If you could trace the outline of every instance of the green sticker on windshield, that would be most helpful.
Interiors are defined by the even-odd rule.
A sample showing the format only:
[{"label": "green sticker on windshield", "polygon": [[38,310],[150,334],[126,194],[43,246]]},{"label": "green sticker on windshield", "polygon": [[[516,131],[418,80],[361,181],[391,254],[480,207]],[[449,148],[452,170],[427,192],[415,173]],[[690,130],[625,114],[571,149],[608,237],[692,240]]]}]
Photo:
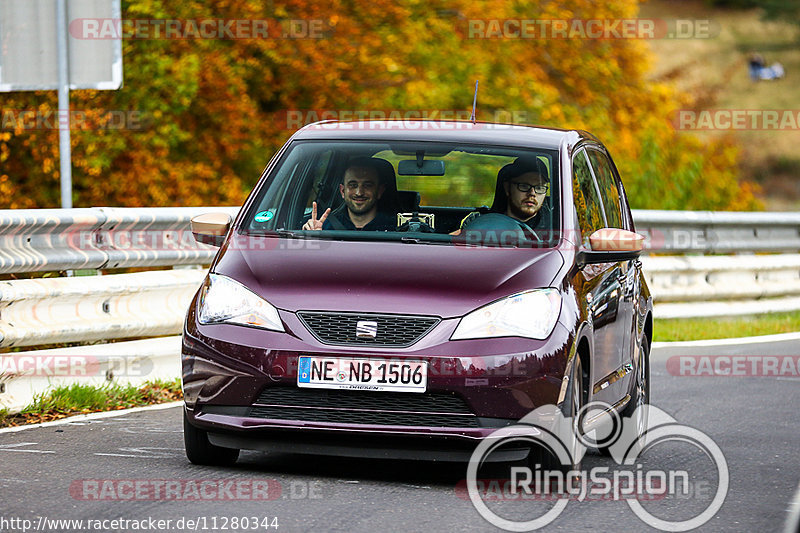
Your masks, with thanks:
[{"label": "green sticker on windshield", "polygon": [[273,211],[269,210],[265,211],[263,211],[258,213],[254,216],[254,220],[257,222],[267,222],[272,219],[274,215]]}]

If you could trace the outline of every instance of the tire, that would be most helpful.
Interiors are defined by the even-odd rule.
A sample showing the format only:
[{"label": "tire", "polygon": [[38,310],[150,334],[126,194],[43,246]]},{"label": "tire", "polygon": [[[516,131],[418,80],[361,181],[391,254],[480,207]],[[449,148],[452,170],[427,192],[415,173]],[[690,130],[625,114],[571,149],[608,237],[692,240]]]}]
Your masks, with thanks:
[{"label": "tire", "polygon": [[[621,414],[623,417],[628,418],[632,417],[637,408],[641,406],[647,406],[650,402],[650,364],[649,360],[650,350],[648,338],[645,334],[642,339],[640,350],[639,364],[636,370],[636,376],[630,401]],[[640,438],[647,429],[647,416],[646,409],[641,409],[638,414],[637,422],[637,434]]]},{"label": "tire", "polygon": [[[562,415],[575,423],[578,415],[585,403],[585,381],[580,358],[576,355],[570,374],[570,378],[564,402],[562,406]],[[571,470],[579,471],[581,467],[581,460],[573,460],[573,464],[569,465],[562,464],[555,455],[543,447],[536,447],[530,450],[528,462],[530,468],[534,469],[537,464],[541,465],[542,470],[560,471],[565,474]],[[572,442],[564,443],[575,457],[577,448],[580,444],[575,433],[571,432]]]},{"label": "tire", "polygon": [[184,442],[186,455],[190,462],[198,465],[221,466],[228,466],[235,463],[239,454],[239,449],[226,448],[213,445],[209,441],[207,432],[194,426],[189,422],[187,414],[184,411]]},{"label": "tire", "polygon": [[[631,393],[631,399],[621,413],[617,421],[626,424],[625,420],[632,419],[638,407],[649,405],[650,401],[650,366],[649,357],[650,351],[648,338],[643,336],[640,349],[639,364],[636,370],[636,374]],[[638,413],[635,421],[637,432],[637,442],[644,442],[642,438],[646,431],[648,422],[647,409],[640,409]],[[599,447],[598,449],[603,455],[607,456],[611,455],[610,447]],[[615,425],[613,432],[615,433],[620,429]]]}]

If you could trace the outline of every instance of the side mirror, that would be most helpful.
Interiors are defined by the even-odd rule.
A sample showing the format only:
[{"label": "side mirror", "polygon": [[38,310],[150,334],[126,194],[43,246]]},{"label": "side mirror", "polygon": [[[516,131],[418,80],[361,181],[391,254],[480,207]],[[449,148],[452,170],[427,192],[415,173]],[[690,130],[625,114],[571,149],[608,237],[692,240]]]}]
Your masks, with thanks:
[{"label": "side mirror", "polygon": [[616,228],[603,228],[593,233],[589,238],[591,251],[579,250],[577,260],[579,267],[588,264],[608,263],[635,259],[640,255],[644,245],[644,236],[627,230]]},{"label": "side mirror", "polygon": [[196,216],[191,219],[191,229],[195,239],[198,242],[218,247],[221,246],[231,226],[232,220],[229,214],[218,212],[206,213]]}]

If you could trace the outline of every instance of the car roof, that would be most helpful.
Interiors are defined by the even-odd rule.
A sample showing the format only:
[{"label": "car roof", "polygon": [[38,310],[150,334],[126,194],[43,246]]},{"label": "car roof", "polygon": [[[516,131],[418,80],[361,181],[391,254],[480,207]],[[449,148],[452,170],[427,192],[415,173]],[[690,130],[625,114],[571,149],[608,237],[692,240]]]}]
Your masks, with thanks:
[{"label": "car roof", "polygon": [[406,119],[402,120],[323,121],[307,125],[294,134],[292,140],[359,140],[382,141],[428,141],[499,145],[519,147],[533,147],[557,150],[563,144],[574,145],[583,140],[599,141],[590,133],[580,130],[569,130],[556,128],[467,121],[440,121]]}]

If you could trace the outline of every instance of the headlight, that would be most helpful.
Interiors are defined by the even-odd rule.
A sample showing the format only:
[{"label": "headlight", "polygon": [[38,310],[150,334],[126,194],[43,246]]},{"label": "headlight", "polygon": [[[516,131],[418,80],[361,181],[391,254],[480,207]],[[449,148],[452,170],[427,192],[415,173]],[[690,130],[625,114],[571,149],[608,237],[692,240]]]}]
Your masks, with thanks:
[{"label": "headlight", "polygon": [[452,340],[516,336],[538,339],[546,339],[552,331],[560,314],[561,298],[559,290],[547,288],[522,292],[491,303],[468,314],[462,318],[451,338]]},{"label": "headlight", "polygon": [[201,292],[200,299],[199,321],[201,324],[230,323],[261,328],[276,331],[285,331],[276,308],[241,284],[223,275],[209,274]]}]

